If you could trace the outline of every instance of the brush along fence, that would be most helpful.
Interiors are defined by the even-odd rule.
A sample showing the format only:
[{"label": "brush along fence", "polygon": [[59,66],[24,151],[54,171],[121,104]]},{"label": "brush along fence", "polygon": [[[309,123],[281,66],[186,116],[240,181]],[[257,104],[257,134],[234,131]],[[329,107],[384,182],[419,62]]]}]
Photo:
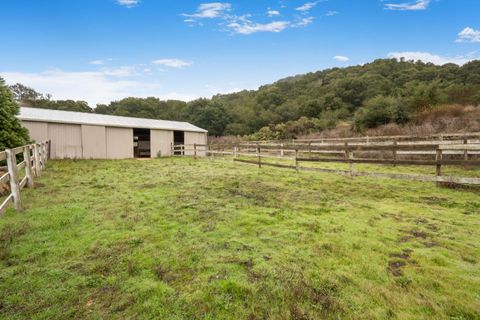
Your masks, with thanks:
[{"label": "brush along fence", "polygon": [[250,141],[245,143],[247,144],[258,145],[275,143],[277,144],[281,143],[292,144],[331,144],[349,142],[349,143],[366,144],[383,142],[388,143],[393,141],[402,142],[416,142],[438,144],[449,143],[461,143],[461,141],[468,140],[476,141],[480,143],[480,132],[474,132],[470,133],[460,133],[442,134],[420,135],[408,135],[386,136],[365,136],[357,137],[335,138],[325,138],[303,139],[278,140],[260,141]]},{"label": "brush along fence", "polygon": [[[480,166],[480,142],[476,140],[462,139],[461,141],[449,140],[435,144],[430,141],[422,142],[394,142],[362,143],[347,142],[330,144],[320,143],[295,144],[275,143],[258,145],[246,144],[233,146],[229,145],[221,145],[209,146],[207,152],[211,157],[218,156],[232,156],[233,160],[239,162],[255,164],[260,167],[269,166],[294,169],[296,170],[333,172],[353,176],[367,176],[447,183],[468,184],[480,185],[480,178],[472,177],[448,176],[442,175],[442,167],[447,166]],[[399,166],[430,166],[435,167],[435,175],[426,175],[391,173],[373,172],[359,172],[355,170],[355,164],[369,164]],[[342,163],[350,165],[348,170],[327,169],[310,166],[301,166],[302,163]],[[288,161],[279,163],[267,162],[263,159],[283,159]],[[289,160],[294,163],[289,164]]]},{"label": "brush along fence", "polygon": [[21,190],[26,187],[32,188],[34,185],[34,177],[40,176],[42,170],[44,169],[49,158],[50,150],[50,142],[46,141],[41,143],[27,145],[11,149],[7,149],[0,152],[0,162],[6,162],[6,166],[0,167],[0,187],[6,191],[6,197],[0,205],[0,215],[3,214],[12,203],[17,211],[23,210],[21,198]]}]

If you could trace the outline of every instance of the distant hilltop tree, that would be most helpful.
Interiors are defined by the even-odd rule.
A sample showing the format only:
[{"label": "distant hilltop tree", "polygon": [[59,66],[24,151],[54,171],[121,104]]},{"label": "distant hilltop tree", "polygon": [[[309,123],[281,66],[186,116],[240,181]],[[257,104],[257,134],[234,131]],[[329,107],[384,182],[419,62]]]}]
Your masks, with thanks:
[{"label": "distant hilltop tree", "polygon": [[43,94],[38,92],[32,88],[19,83],[8,87],[12,93],[14,98],[21,106],[39,108],[61,110],[68,111],[87,112],[92,113],[93,109],[89,107],[88,103],[84,101],[64,100],[52,100],[52,96],[49,94]]}]

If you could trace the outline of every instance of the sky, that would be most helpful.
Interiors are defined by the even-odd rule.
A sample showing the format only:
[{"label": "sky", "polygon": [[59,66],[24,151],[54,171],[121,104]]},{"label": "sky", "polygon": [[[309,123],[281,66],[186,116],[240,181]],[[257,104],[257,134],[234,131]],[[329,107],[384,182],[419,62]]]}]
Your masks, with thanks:
[{"label": "sky", "polygon": [[141,97],[154,96],[164,99],[188,100],[247,89],[254,89],[285,77],[329,68],[363,64],[379,58],[406,58],[441,64],[452,62],[460,65],[480,57],[480,0],[231,0],[223,2],[178,0],[0,0],[0,76],[9,84],[20,82],[41,92],[52,94],[53,99],[70,99],[87,101],[91,107],[130,96]]}]

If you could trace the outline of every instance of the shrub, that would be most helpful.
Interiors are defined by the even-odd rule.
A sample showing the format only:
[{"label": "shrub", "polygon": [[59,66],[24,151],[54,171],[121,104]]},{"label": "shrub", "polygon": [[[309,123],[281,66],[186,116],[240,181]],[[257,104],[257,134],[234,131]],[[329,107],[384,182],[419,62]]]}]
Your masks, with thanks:
[{"label": "shrub", "polygon": [[380,125],[384,125],[392,122],[400,124],[409,121],[409,113],[402,100],[398,98],[381,96],[377,96],[367,101],[364,106],[355,113],[354,122],[354,129],[358,131],[368,128],[372,128]]}]

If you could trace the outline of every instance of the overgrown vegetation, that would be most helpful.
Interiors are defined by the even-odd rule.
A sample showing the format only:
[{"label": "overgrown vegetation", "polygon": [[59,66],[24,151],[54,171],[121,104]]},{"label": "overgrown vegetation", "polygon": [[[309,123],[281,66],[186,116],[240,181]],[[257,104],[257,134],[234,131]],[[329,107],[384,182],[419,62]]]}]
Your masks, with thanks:
[{"label": "overgrown vegetation", "polygon": [[[330,69],[283,79],[272,84],[263,86],[256,90],[215,96],[211,99],[199,99],[188,103],[180,101],[162,101],[156,98],[128,98],[105,105],[99,105],[94,111],[100,113],[127,116],[188,121],[209,130],[210,135],[216,136],[227,135],[248,135],[258,132],[253,138],[261,137],[288,138],[332,128],[343,122],[353,123],[353,127],[357,132],[389,123],[402,124],[415,117],[418,113],[427,112],[436,106],[444,104],[480,105],[480,61],[473,61],[461,66],[450,64],[440,66],[428,63],[388,59],[381,59],[365,65]],[[17,87],[17,97],[26,104],[32,106],[92,112],[85,102],[62,101],[55,102],[42,95],[37,96],[28,90],[23,95]]]},{"label": "overgrown vegetation", "polygon": [[230,161],[217,161],[167,158],[148,161],[52,161],[37,183],[37,189],[25,189],[22,195],[27,208],[23,213],[9,212],[0,219],[0,319],[103,319],[107,318],[168,319],[479,319],[480,295],[480,204],[478,192],[438,188],[434,184],[392,180],[343,177],[339,175],[313,172],[296,174],[292,171],[235,164]]}]

